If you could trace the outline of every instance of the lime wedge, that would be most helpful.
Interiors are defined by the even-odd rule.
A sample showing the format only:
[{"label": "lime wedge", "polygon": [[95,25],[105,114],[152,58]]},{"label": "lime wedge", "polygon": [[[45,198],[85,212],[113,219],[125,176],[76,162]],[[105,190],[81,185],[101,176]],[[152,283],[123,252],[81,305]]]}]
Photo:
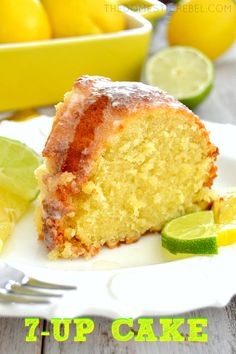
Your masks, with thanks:
[{"label": "lime wedge", "polygon": [[29,201],[31,201],[36,198],[38,191],[37,183],[34,174],[35,169],[41,164],[41,158],[31,149],[22,143],[18,141],[12,140],[4,137],[0,137],[0,186],[6,190],[9,191],[23,199]]},{"label": "lime wedge", "polygon": [[190,108],[193,108],[203,101],[210,92],[213,86],[214,78],[214,68],[212,62],[203,54],[199,51],[193,48],[176,46],[177,47],[170,47],[157,53],[148,60],[144,72],[144,81],[148,84],[159,87],[182,102]]},{"label": "lime wedge", "polygon": [[214,216],[213,211],[203,211],[186,215],[173,220],[166,224],[162,232],[162,246],[167,249],[174,254],[182,253],[189,254],[218,254],[217,239],[216,234],[218,227],[214,223]]}]

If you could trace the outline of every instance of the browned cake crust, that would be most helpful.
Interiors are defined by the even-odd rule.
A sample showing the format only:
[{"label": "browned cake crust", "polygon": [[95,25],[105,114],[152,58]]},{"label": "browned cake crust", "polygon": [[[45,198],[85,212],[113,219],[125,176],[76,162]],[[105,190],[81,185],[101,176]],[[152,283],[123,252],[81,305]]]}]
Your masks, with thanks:
[{"label": "browned cake crust", "polygon": [[[211,186],[216,175],[216,167],[214,162],[219,150],[210,142],[208,133],[200,119],[182,104],[161,90],[139,83],[114,82],[107,78],[83,76],[75,82],[73,90],[65,96],[65,101],[57,106],[57,112],[52,131],[47,141],[43,154],[46,160],[49,173],[44,177],[47,188],[46,197],[43,201],[43,231],[41,236],[50,250],[63,245],[64,239],[63,232],[60,228],[60,218],[74,212],[68,202],[68,195],[78,194],[82,185],[87,181],[95,160],[99,157],[108,138],[118,131],[123,129],[127,117],[136,115],[141,111],[147,111],[159,107],[176,112],[180,112],[189,120],[198,125],[202,133],[209,141],[209,155],[213,158],[209,177],[205,182],[205,186]],[[77,255],[93,255],[99,250],[92,247],[88,249],[85,245],[79,244],[78,239],[75,245]],[[60,181],[61,172],[68,172],[68,182]],[[113,247],[117,245],[107,245]]]}]

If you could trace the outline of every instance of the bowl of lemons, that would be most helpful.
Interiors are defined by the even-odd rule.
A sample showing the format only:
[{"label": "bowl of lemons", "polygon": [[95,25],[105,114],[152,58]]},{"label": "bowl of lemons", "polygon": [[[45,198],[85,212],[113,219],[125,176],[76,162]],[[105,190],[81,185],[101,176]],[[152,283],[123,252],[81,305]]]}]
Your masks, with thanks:
[{"label": "bowl of lemons", "polygon": [[0,58],[1,62],[0,71],[1,82],[0,91],[0,111],[18,110],[54,104],[62,99],[64,93],[69,89],[76,78],[84,74],[109,76],[114,80],[138,80],[147,53],[152,30],[152,26],[147,19],[157,18],[165,15],[165,6],[157,0],[138,0],[139,11],[135,12],[129,9],[137,0],[28,0],[23,0],[17,3],[13,0],[0,0]]}]

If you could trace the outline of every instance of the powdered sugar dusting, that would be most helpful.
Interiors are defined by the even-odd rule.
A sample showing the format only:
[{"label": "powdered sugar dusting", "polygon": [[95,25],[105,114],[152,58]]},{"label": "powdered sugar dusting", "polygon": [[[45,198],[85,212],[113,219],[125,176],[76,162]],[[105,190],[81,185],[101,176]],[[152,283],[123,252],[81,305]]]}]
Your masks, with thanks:
[{"label": "powdered sugar dusting", "polygon": [[80,87],[82,86],[86,89],[90,88],[90,97],[97,98],[104,96],[108,97],[112,107],[117,109],[126,108],[133,111],[139,108],[142,103],[148,103],[153,106],[159,106],[163,104],[169,105],[176,109],[184,106],[179,102],[165,92],[158,88],[155,88],[139,82],[114,82],[111,80],[103,77],[95,76],[82,76],[77,82],[75,86],[79,85]]},{"label": "powdered sugar dusting", "polygon": [[160,89],[137,82],[114,82],[108,78],[96,76],[83,76],[77,80],[72,91],[66,95],[64,103],[58,106],[57,113],[53,128],[44,150],[44,156],[51,160],[50,167],[54,172],[64,171],[75,172],[79,174],[82,180],[88,175],[91,161],[97,153],[102,147],[104,141],[109,138],[109,135],[123,128],[122,124],[126,117],[143,110],[153,109],[161,107],[171,107],[175,110],[181,109],[187,111],[186,107]]}]

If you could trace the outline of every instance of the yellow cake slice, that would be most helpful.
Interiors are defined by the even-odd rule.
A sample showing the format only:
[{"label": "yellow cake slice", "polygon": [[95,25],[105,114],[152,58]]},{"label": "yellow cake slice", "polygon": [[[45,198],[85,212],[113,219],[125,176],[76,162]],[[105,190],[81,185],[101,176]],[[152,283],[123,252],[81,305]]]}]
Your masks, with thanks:
[{"label": "yellow cake slice", "polygon": [[190,212],[208,208],[212,201],[211,187],[216,174],[215,161],[219,150],[210,142],[208,133],[199,118],[183,105],[159,89],[139,83],[114,82],[107,78],[83,76],[75,82],[72,91],[66,94],[64,102],[59,104],[51,133],[44,149],[45,164],[38,169],[37,174],[41,192],[40,221],[40,237],[51,252],[51,257],[74,258],[81,256],[89,257],[94,255],[105,245],[112,248],[122,243],[132,243],[148,232],[159,231],[167,221]]}]

